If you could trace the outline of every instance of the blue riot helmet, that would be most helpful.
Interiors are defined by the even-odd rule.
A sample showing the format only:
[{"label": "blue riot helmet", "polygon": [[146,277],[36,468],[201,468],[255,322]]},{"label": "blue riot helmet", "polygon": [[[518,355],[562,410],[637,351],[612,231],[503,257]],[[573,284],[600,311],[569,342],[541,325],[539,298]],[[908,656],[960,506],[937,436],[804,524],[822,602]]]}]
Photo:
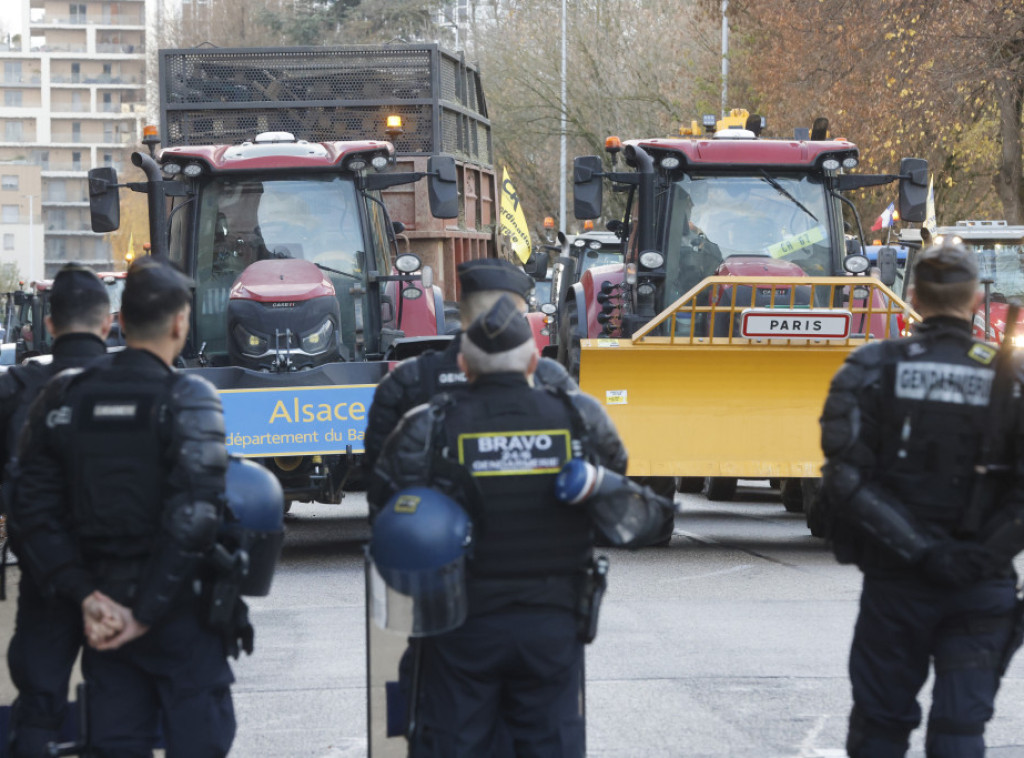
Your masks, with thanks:
[{"label": "blue riot helmet", "polygon": [[284,493],[276,477],[261,465],[250,460],[232,457],[229,462],[226,474],[227,511],[219,541],[231,552],[244,551],[248,556],[246,569],[241,580],[240,594],[247,596],[265,596],[269,593],[275,568],[281,551],[284,535]]},{"label": "blue riot helmet", "polygon": [[374,620],[382,628],[417,637],[443,633],[462,625],[467,615],[466,559],[472,540],[472,524],[465,510],[451,498],[427,487],[416,487],[403,490],[394,495],[375,519],[368,551],[372,564],[370,595]]}]

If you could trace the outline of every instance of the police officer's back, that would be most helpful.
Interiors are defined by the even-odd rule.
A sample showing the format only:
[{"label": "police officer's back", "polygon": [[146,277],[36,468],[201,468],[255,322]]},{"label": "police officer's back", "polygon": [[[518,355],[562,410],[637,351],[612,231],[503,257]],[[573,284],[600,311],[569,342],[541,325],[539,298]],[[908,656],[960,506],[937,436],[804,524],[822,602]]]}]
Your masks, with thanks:
[{"label": "police officer's back", "polygon": [[[21,571],[15,627],[8,650],[8,661],[12,680],[19,693],[11,712],[11,755],[15,758],[41,755],[47,743],[57,740],[65,716],[69,678],[81,645],[82,625],[80,609],[66,599],[49,597],[27,571]],[[31,403],[51,377],[67,368],[84,366],[105,354],[105,339],[110,327],[109,300],[104,286],[91,270],[69,264],[56,274],[50,293],[50,311],[43,321],[54,339],[50,364],[32,362],[13,367],[0,377],[0,459],[6,461],[16,448],[17,439]],[[13,535],[11,547],[18,553],[17,535]]]},{"label": "police officer's back", "polygon": [[170,369],[189,332],[189,280],[167,265],[148,258],[134,264],[128,273],[120,315],[128,347],[81,372],[63,372],[49,384],[33,408],[19,447],[20,471],[12,512],[30,569],[48,588],[82,606],[89,647],[83,653],[82,671],[89,689],[91,738],[101,754],[150,755],[157,717],[161,715],[169,756],[226,756],[235,728],[229,685],[234,680],[226,660],[225,639],[204,625],[194,583],[203,555],[214,543],[221,518],[227,462],[222,412],[216,392],[206,381]]},{"label": "police officer's back", "polygon": [[[365,447],[363,466],[365,476],[369,478],[384,441],[407,411],[430,400],[435,394],[465,388],[466,378],[458,363],[459,341],[457,336],[443,351],[432,351],[403,361],[384,377],[375,392],[369,413],[364,441]],[[510,297],[520,311],[526,312],[528,295],[535,285],[532,278],[508,261],[497,259],[478,259],[462,262],[457,268],[461,295],[459,310],[461,326],[463,330],[488,309],[502,296]],[[578,389],[563,367],[553,360],[541,358],[532,379],[535,384],[557,387],[570,391]]]},{"label": "police officer's back", "polygon": [[[911,338],[867,344],[853,352],[833,380],[822,418],[822,445],[827,461],[823,470],[826,519],[838,559],[857,563],[866,577],[850,660],[854,702],[847,748],[853,758],[904,756],[911,731],[921,722],[916,696],[928,676],[930,655],[934,657],[935,680],[927,740],[928,756],[983,756],[983,735],[1000,677],[1009,657],[1015,581],[1011,558],[1024,544],[1017,520],[1024,504],[1020,464],[1010,456],[1020,456],[1019,399],[1011,398],[1016,369],[1007,354],[971,337],[973,314],[978,298],[977,266],[972,253],[956,242],[946,241],[922,253],[915,264],[912,302],[924,318]],[[1002,461],[987,460],[994,450],[1003,450]]]},{"label": "police officer's back", "polygon": [[443,395],[407,414],[385,444],[369,486],[370,509],[377,513],[397,491],[426,484],[456,499],[472,518],[474,544],[468,570],[468,620],[456,630],[423,640],[423,692],[415,755],[451,758],[492,754],[495,724],[504,721],[519,754],[541,756],[583,756],[583,722],[579,707],[582,653],[579,610],[582,588],[591,561],[595,521],[618,527],[628,521],[630,529],[608,535],[618,543],[642,541],[661,526],[667,504],[653,498],[616,501],[613,516],[558,502],[554,487],[555,474],[576,454],[620,472],[625,471],[626,453],[606,414],[590,396],[531,387],[526,379],[538,360],[528,324],[509,299],[503,298],[461,335],[460,364],[470,381],[469,389],[454,395]]}]

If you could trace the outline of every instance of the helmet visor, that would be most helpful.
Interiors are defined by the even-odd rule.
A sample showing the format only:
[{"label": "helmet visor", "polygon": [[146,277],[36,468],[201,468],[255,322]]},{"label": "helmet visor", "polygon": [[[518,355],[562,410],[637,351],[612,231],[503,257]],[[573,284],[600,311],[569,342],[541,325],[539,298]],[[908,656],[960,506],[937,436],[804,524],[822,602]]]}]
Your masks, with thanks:
[{"label": "helmet visor", "polygon": [[465,558],[461,556],[454,561],[438,568],[422,571],[385,570],[383,574],[371,558],[370,597],[372,617],[380,628],[415,637],[435,635],[457,628],[466,620],[467,602],[465,575]]}]

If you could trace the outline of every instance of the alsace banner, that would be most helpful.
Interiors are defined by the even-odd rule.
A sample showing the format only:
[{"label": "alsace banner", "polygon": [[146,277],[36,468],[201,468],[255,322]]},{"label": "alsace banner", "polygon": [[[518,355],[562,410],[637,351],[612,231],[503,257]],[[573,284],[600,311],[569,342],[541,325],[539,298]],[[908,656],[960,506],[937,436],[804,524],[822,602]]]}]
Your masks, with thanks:
[{"label": "alsace banner", "polygon": [[520,261],[525,264],[532,255],[532,246],[529,229],[527,225],[524,212],[505,166],[503,170],[503,177],[501,189],[500,233],[507,237],[514,252]]}]

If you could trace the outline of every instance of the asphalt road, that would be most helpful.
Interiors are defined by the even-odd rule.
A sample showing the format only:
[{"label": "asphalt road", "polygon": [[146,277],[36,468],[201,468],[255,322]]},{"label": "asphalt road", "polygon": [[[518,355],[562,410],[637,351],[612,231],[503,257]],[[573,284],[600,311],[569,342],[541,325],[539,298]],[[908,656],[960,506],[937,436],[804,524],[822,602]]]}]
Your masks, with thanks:
[{"label": "asphalt road", "polygon": [[[845,665],[859,594],[859,572],[836,564],[817,539],[808,536],[801,517],[785,513],[775,497],[762,487],[743,487],[735,504],[710,503],[699,496],[678,495],[682,509],[671,546],[635,552],[605,549],[613,564],[597,641],[587,649],[588,756],[597,757],[822,758],[842,755],[850,699]],[[367,751],[363,544],[368,536],[363,498],[354,494],[342,506],[296,505],[288,526],[285,550],[270,597],[251,600],[257,632],[256,653],[237,662],[234,695],[239,727],[232,758],[363,758]],[[1024,758],[1024,654],[1013,664],[1000,692],[996,717],[988,729],[989,756]],[[915,733],[910,756],[923,757],[923,734]],[[0,607],[0,624],[10,629],[10,602]],[[9,703],[9,684],[0,681],[0,692]]]}]

